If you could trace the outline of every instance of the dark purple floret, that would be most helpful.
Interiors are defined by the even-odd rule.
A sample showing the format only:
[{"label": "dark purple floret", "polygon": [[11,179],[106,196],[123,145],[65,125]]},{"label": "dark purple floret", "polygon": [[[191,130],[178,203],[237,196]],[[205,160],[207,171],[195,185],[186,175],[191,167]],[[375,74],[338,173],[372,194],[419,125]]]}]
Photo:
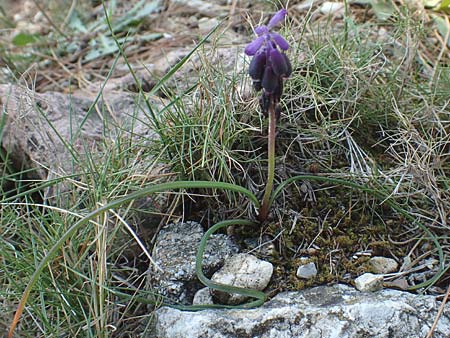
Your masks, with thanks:
[{"label": "dark purple floret", "polygon": [[253,81],[254,88],[258,91],[263,89],[262,96],[260,102],[263,112],[266,113],[272,104],[277,104],[281,97],[283,89],[283,79],[289,77],[292,72],[292,68],[288,58],[285,52],[289,47],[288,43],[280,34],[270,31],[277,25],[284,20],[287,13],[286,9],[282,9],[272,17],[267,26],[263,25],[255,28],[256,38],[246,46],[245,53],[253,58],[250,63],[249,70],[249,74]]},{"label": "dark purple floret", "polygon": [[251,78],[255,81],[262,81],[262,76],[263,78],[264,71],[266,64],[266,53],[258,53],[258,54],[254,56],[250,63],[249,68],[249,74]]},{"label": "dark purple floret", "polygon": [[286,58],[282,56],[282,54],[276,49],[272,49],[270,52],[270,62],[272,66],[274,73],[278,76],[282,76],[287,77],[288,69],[288,67],[286,63]]},{"label": "dark purple floret", "polygon": [[286,54],[283,53],[281,54],[285,61],[287,67],[286,76],[284,77],[289,77],[291,75],[292,71],[292,67],[290,62]]},{"label": "dark purple floret", "polygon": [[274,72],[271,66],[269,65],[270,66],[266,66],[264,72],[262,80],[262,87],[264,88],[265,92],[270,93],[268,94],[274,93],[277,88],[278,84],[278,77]]}]

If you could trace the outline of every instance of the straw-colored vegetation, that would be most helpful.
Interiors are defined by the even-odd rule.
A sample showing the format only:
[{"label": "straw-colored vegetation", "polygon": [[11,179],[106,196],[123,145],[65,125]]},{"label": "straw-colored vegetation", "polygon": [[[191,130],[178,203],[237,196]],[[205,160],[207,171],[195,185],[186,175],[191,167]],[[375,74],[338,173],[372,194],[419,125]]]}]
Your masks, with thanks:
[{"label": "straw-colored vegetation", "polygon": [[[353,278],[368,270],[367,260],[370,255],[390,256],[400,262],[401,270],[385,279],[394,286],[442,294],[448,284],[450,208],[450,20],[441,7],[425,8],[421,1],[386,1],[381,9],[366,1],[344,2],[344,9],[327,15],[319,10],[325,1],[315,1],[311,9],[300,7],[301,1],[288,1],[289,16],[281,31],[292,46],[288,51],[294,73],[286,83],[277,135],[275,188],[294,176],[305,175],[276,191],[268,221],[262,224],[238,227],[232,231],[244,250],[253,250],[246,239],[256,239],[258,244],[273,243],[275,250],[263,257],[275,264],[275,274],[267,294],[333,282],[352,283]],[[16,168],[10,160],[15,156],[2,149],[0,222],[0,331],[8,330],[23,293],[35,271],[55,243],[86,215],[127,195],[168,181],[211,181],[235,184],[262,198],[267,168],[266,120],[260,115],[257,95],[251,92],[243,51],[252,34],[251,25],[268,18],[280,4],[259,1],[249,10],[246,1],[233,2],[226,17],[207,40],[198,31],[188,28],[189,19],[183,7],[163,7],[156,14],[157,2],[134,1],[135,10],[125,9],[111,1],[104,6],[112,21],[109,27],[100,1],[28,1],[44,28],[32,34],[32,19],[14,19],[24,2],[8,1],[0,6],[0,78],[2,83],[21,84],[40,92],[85,90],[92,84],[120,77],[140,68],[150,83],[135,82],[131,89],[142,103],[147,96],[160,101],[159,109],[141,104],[146,113],[148,128],[157,131],[158,137],[151,141],[122,129],[107,130],[102,152],[79,158],[73,153],[77,171],[52,182],[31,181],[30,168]],[[216,187],[212,189],[178,189],[105,208],[66,237],[38,276],[27,301],[17,329],[22,337],[107,337],[146,336],[151,330],[152,313],[142,300],[161,301],[145,283],[153,237],[163,223],[182,219],[200,221],[206,228],[222,220],[237,218],[256,219],[254,203],[246,195]],[[190,47],[192,55],[185,48],[169,73],[142,68],[142,64],[154,62],[161,48],[173,49]],[[318,277],[305,283],[294,276],[301,256],[308,256],[319,268]],[[45,199],[46,189],[63,181],[67,188],[61,205]],[[235,45],[234,66],[229,70],[229,61],[216,56]],[[241,41],[230,41],[230,30],[242,35]],[[0,121],[0,142],[6,114]],[[196,66],[192,68],[188,59],[195,58]],[[153,168],[165,168],[155,175]],[[171,32],[167,22],[174,19]],[[182,73],[189,66],[194,71]]]}]

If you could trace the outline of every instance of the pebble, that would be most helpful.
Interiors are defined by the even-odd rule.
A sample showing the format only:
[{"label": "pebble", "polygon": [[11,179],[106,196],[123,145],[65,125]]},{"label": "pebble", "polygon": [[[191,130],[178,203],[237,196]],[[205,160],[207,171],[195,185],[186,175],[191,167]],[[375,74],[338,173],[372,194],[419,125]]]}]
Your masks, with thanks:
[{"label": "pebble", "polygon": [[314,2],[314,0],[306,0],[301,3],[296,5],[295,4],[293,8],[298,11],[308,10],[313,6]]},{"label": "pebble", "polygon": [[355,286],[357,290],[365,292],[373,292],[379,290],[383,287],[383,276],[381,275],[377,275],[370,273],[366,273],[362,275],[355,279]]},{"label": "pebble", "polygon": [[212,296],[208,287],[206,287],[197,291],[194,296],[193,301],[193,305],[209,305],[214,304]]},{"label": "pebble", "polygon": [[377,257],[373,257],[369,260],[369,264],[371,268],[371,271],[376,274],[386,274],[390,273],[395,272],[398,270],[398,263],[394,260],[395,259],[378,256]]},{"label": "pebble", "polygon": [[312,262],[302,265],[299,266],[296,273],[296,276],[303,279],[310,279],[316,276],[317,274],[317,270],[316,266],[314,262]]},{"label": "pebble", "polygon": [[[223,267],[212,276],[211,280],[218,283],[240,287],[257,290],[261,291],[266,288],[270,281],[273,271],[273,265],[269,262],[259,259],[252,255],[241,253],[227,258]],[[214,299],[223,304],[239,304],[245,301],[248,297],[237,294],[231,294],[212,289],[213,297]]]},{"label": "pebble", "polygon": [[344,13],[345,7],[344,3],[336,2],[331,2],[327,1],[322,4],[322,5],[319,10],[322,14],[327,15],[337,15],[342,16]]}]

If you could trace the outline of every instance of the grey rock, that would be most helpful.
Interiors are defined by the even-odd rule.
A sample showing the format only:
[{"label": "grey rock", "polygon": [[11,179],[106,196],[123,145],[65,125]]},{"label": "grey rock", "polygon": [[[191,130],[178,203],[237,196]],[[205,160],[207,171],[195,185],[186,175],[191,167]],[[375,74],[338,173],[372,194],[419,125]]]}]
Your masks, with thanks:
[{"label": "grey rock", "polygon": [[309,279],[315,277],[317,274],[317,269],[314,262],[309,262],[309,263],[302,265],[299,266],[296,273],[296,276],[303,279]]},{"label": "grey rock", "polygon": [[[87,156],[102,158],[104,152],[109,151],[107,145],[116,142],[117,138],[131,138],[143,144],[159,137],[146,123],[148,112],[142,103],[143,98],[138,95],[123,93],[105,89],[101,99],[97,101],[96,109],[90,109],[95,99],[95,95],[90,97],[85,94],[70,95],[54,92],[38,93],[19,85],[0,85],[0,106],[6,111],[3,131],[2,146],[8,153],[13,166],[17,168],[31,169],[28,178],[33,179],[48,180],[80,172],[79,163],[83,163]],[[64,192],[71,191],[66,182],[50,187],[46,192],[46,197],[53,204],[64,205],[62,198]],[[165,169],[155,164],[155,170],[147,175],[157,175]],[[161,102],[151,100],[157,112],[162,106]],[[137,165],[135,169],[139,171],[139,166],[145,167],[145,163]]]},{"label": "grey rock", "polygon": [[[159,269],[152,266],[149,275],[149,281],[159,294],[169,297],[174,300],[186,304],[191,304],[195,293],[198,290],[203,286],[197,279],[195,268],[195,259],[200,241],[204,233],[202,226],[198,223],[189,221],[169,224],[161,230],[156,239],[153,251],[152,256],[156,264]],[[220,234],[214,234],[210,238],[207,244],[203,261],[203,272],[209,277],[222,266],[226,258],[238,252],[238,248],[226,235]]]},{"label": "grey rock", "polygon": [[[391,337],[413,338],[426,336],[434,320],[440,304],[434,296],[420,296],[405,292],[387,289],[372,293],[363,293],[344,285],[322,286],[298,292],[281,293],[259,308],[247,310],[208,310],[197,312],[181,311],[165,307],[157,310],[154,337],[165,338],[191,338],[206,337],[210,338],[235,337],[245,338],[256,337],[260,338],[321,337],[357,338],[370,337],[378,338]],[[446,338],[450,329],[450,313],[446,310],[436,326],[434,338]]]},{"label": "grey rock", "polygon": [[[38,94],[24,87],[11,85],[0,85],[0,100],[6,113],[2,145],[9,153],[15,166],[33,169],[33,178],[48,179],[47,173],[61,167],[60,174],[72,172],[73,161],[70,160],[70,153],[64,142],[69,142],[75,151],[83,151],[83,145],[89,144],[88,148],[100,151],[100,145],[96,146],[96,135],[101,135],[101,119],[95,114],[88,115],[89,101],[79,98],[56,93]],[[73,133],[78,133],[78,137],[73,137]]]},{"label": "grey rock", "polygon": [[216,17],[225,16],[229,12],[228,8],[224,6],[220,2],[216,1],[191,0],[190,0],[171,0],[174,4],[182,6],[185,13],[198,13],[198,14],[210,17]]},{"label": "grey rock", "polygon": [[199,30],[204,34],[206,34],[216,26],[218,25],[219,21],[215,18],[210,18],[212,19],[206,18],[204,17],[199,20],[198,23]]},{"label": "grey rock", "polygon": [[[223,267],[212,276],[211,280],[218,283],[252,289],[261,290],[265,289],[270,281],[273,271],[273,265],[269,262],[261,260],[250,254],[237,254],[227,259]],[[243,302],[248,298],[242,295],[225,293],[217,290],[212,291],[214,297],[218,302],[228,304],[238,304]]]},{"label": "grey rock", "polygon": [[355,279],[355,287],[360,291],[367,292],[371,292],[379,290],[383,287],[383,276],[381,275],[377,275],[369,273],[366,273],[362,275]]},{"label": "grey rock", "polygon": [[369,264],[371,268],[371,271],[376,274],[386,274],[390,273],[395,272],[398,270],[398,264],[394,259],[385,257],[377,256],[373,257],[369,260]]},{"label": "grey rock", "polygon": [[[249,59],[244,53],[241,45],[249,41],[243,39],[241,35],[229,31],[226,36],[219,39],[225,41],[232,41],[242,44],[208,49],[194,54],[191,57],[165,84],[167,87],[180,92],[185,91],[198,82],[201,77],[206,75],[213,69],[218,69],[222,72],[230,75],[230,79],[224,79],[224,85],[235,87],[239,94],[245,97],[251,96],[252,92],[251,82],[247,77],[241,75],[246,74]],[[168,71],[183,57],[188,54],[191,48],[180,48],[171,51],[164,55],[160,60],[155,62],[154,66],[156,74],[161,75]]]}]

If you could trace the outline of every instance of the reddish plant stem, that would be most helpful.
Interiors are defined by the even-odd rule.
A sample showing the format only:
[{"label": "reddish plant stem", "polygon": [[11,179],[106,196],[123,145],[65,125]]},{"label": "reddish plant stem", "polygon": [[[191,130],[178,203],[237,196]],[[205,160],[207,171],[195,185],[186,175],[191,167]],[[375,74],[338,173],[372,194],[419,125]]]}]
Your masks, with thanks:
[{"label": "reddish plant stem", "polygon": [[269,106],[268,113],[269,117],[268,136],[268,174],[267,181],[264,194],[258,216],[258,221],[262,222],[266,220],[268,216],[270,205],[269,206],[270,198],[273,188],[273,184],[275,172],[275,147],[276,125],[276,117],[275,106],[272,101]]}]

